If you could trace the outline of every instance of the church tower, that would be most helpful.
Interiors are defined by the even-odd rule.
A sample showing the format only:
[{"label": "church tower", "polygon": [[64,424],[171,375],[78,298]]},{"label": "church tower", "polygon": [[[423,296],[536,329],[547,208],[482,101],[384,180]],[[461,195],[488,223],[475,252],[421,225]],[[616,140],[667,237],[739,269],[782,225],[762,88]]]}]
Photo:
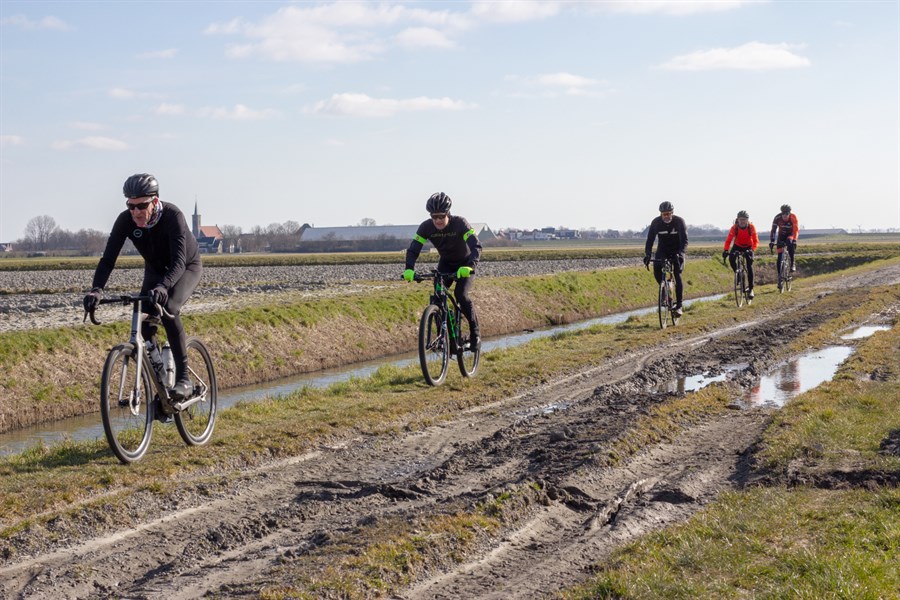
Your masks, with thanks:
[{"label": "church tower", "polygon": [[192,231],[195,238],[199,239],[201,235],[201,216],[198,211],[197,203],[195,199],[195,208],[194,212],[192,216]]}]

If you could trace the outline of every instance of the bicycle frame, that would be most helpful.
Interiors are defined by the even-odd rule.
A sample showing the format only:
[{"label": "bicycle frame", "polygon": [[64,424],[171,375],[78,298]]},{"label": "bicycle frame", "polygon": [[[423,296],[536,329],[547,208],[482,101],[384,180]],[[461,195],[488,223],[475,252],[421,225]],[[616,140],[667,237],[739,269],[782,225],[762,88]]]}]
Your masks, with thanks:
[{"label": "bicycle frame", "polygon": [[433,274],[433,293],[430,298],[430,303],[438,307],[441,311],[442,329],[447,329],[449,333],[449,338],[452,344],[451,350],[455,350],[459,340],[459,328],[458,328],[460,309],[454,297],[448,294],[447,283],[451,283],[455,278],[455,274],[444,274],[434,271]]}]

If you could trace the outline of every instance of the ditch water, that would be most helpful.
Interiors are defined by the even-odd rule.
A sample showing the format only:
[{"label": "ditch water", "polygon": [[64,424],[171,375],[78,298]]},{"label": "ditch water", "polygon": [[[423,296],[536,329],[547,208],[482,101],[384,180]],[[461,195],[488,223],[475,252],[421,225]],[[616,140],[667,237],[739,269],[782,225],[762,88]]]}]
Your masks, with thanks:
[{"label": "ditch water", "polygon": [[[366,378],[382,366],[392,365],[401,367],[418,363],[417,353],[408,353],[354,364],[340,368],[323,370],[257,385],[232,388],[219,394],[218,409],[222,410],[243,401],[250,402],[273,396],[284,395],[306,387],[322,388],[354,378]],[[78,441],[101,439],[104,435],[99,415],[91,414],[20,429],[0,435],[0,456],[21,452],[40,443],[48,445],[67,439]],[[483,352],[517,346],[536,339],[552,336],[560,333],[585,329],[595,325],[613,325],[623,323],[633,316],[642,316],[657,311],[655,307],[624,312],[570,324],[501,337],[483,341]],[[716,376],[700,375],[682,378],[661,385],[657,391],[691,392],[718,381],[723,381],[729,372],[745,368],[744,364],[726,366],[721,374]],[[817,368],[808,366],[802,369],[794,367],[795,374],[804,371],[811,375],[802,381],[808,386]],[[685,305],[703,301],[713,301],[723,298],[725,293],[686,301]],[[837,367],[853,349],[841,346],[849,351],[835,364],[828,376],[810,387],[830,379]],[[871,329],[868,335],[885,328],[869,327],[858,329],[849,335],[858,335],[854,339],[867,336],[859,333],[863,329]],[[566,406],[550,406],[537,409],[543,411],[565,410]],[[766,403],[768,396],[762,395],[763,401],[754,396],[746,401],[753,403]],[[780,380],[776,387],[787,388],[793,385]],[[810,355],[805,355],[791,360],[799,361]],[[804,387],[795,395],[812,388]],[[763,388],[761,383],[760,388],[768,391],[770,383]],[[774,395],[772,402],[777,404],[778,400]],[[790,372],[786,364],[783,368]]]}]

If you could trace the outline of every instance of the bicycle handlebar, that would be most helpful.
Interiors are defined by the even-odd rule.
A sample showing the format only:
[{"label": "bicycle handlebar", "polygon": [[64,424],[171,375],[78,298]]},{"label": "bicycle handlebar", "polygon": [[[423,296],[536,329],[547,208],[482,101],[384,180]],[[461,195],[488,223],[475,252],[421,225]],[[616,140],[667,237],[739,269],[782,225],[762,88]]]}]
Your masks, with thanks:
[{"label": "bicycle handlebar", "polygon": [[444,273],[435,270],[427,272],[417,272],[414,274],[413,281],[418,282],[432,280],[436,277],[440,277],[448,282],[452,282],[458,279],[456,272]]},{"label": "bicycle handlebar", "polygon": [[[149,295],[118,295],[120,296],[109,298],[102,298],[98,300],[98,306],[104,304],[121,304],[126,305],[130,303],[145,302],[153,302],[153,298]],[[84,315],[83,322],[86,322],[89,316],[92,323],[96,325],[100,325],[101,321],[97,320],[95,316],[96,306],[94,309],[86,310]],[[153,303],[161,316],[168,319],[174,319],[175,316],[158,303]]]}]

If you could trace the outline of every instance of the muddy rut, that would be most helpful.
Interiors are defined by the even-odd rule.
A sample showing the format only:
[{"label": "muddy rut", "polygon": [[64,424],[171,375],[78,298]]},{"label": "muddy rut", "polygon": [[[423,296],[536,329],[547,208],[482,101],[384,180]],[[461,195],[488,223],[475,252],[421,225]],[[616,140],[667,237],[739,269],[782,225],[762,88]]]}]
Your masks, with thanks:
[{"label": "muddy rut", "polygon": [[[651,391],[654,385],[681,375],[718,372],[738,356],[747,364],[730,374],[725,384],[737,400],[771,361],[771,344],[784,344],[837,315],[813,306],[794,306],[793,312],[688,339],[667,335],[668,344],[648,352],[622,356],[494,404],[469,410],[449,422],[401,435],[351,439],[213,483],[185,486],[163,508],[152,504],[158,501],[138,494],[128,499],[137,520],[120,529],[102,521],[53,542],[20,539],[17,554],[0,562],[0,596],[7,598],[140,598],[257,597],[262,587],[289,584],[280,567],[291,563],[293,576],[307,568],[312,579],[323,562],[310,557],[336,540],[352,547],[355,534],[394,518],[407,519],[486,501],[526,483],[541,491],[521,509],[513,523],[462,563],[448,562],[420,575],[392,598],[541,598],[587,577],[591,567],[619,545],[649,531],[685,520],[724,490],[742,487],[749,476],[750,450],[772,415],[770,407],[743,407],[700,420],[670,442],[655,444],[608,467],[598,460],[636,419],[670,395]],[[840,280],[842,288],[900,281],[900,267]]]}]

